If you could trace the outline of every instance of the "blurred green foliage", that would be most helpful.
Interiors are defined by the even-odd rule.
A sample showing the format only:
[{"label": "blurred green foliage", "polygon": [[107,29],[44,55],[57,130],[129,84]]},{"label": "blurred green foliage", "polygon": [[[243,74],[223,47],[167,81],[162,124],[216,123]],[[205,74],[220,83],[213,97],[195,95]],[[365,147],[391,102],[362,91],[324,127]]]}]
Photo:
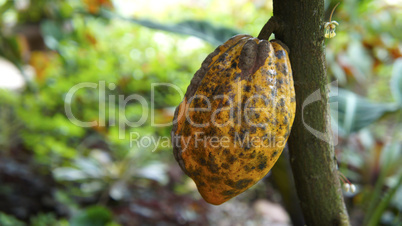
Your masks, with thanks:
[{"label": "blurred green foliage", "polygon": [[[170,126],[156,127],[152,123],[162,124],[171,122],[174,109],[180,102],[182,97],[174,87],[154,84],[174,84],[176,88],[184,92],[194,74],[207,54],[220,43],[240,31],[256,35],[272,13],[270,2],[246,1],[214,1],[206,3],[175,3],[156,13],[157,7],[146,10],[133,9],[134,15],[123,13],[119,1],[48,1],[0,1],[0,56],[14,64],[25,80],[26,86],[16,90],[0,89],[0,159],[13,159],[30,169],[39,168],[38,179],[49,175],[54,181],[44,185],[52,190],[52,209],[29,208],[20,216],[15,209],[0,209],[0,225],[24,225],[21,220],[33,225],[115,225],[138,220],[187,223],[202,222],[208,217],[208,207],[202,202],[194,187],[181,172],[172,158],[170,145],[158,144],[143,145],[130,141],[130,137],[154,139],[170,137]],[[341,170],[358,188],[358,194],[345,193],[352,221],[369,225],[393,225],[402,222],[402,194],[400,162],[402,162],[401,106],[402,94],[402,46],[401,42],[402,16],[396,12],[400,6],[392,7],[380,1],[364,0],[344,0],[333,17],[340,23],[335,38],[326,41],[329,82],[336,79],[340,88],[331,101],[335,131],[340,141],[336,148]],[[4,177],[0,171],[0,197],[10,196],[9,184],[18,182],[9,179],[13,171],[5,167]],[[78,119],[86,122],[106,120],[104,124],[82,127],[73,124],[66,115],[65,106],[71,107],[73,115]],[[137,100],[132,100],[123,108],[121,99],[133,94],[141,95],[149,105],[144,108]],[[82,83],[91,84],[97,87],[78,89],[70,102],[64,102],[71,88]],[[140,121],[145,111],[146,121],[138,126],[120,126],[117,122],[127,119],[132,122]],[[328,13],[336,2],[326,2]],[[164,210],[173,205],[177,210]],[[27,194],[28,200],[38,198]],[[104,84],[104,94],[98,92]],[[35,76],[29,76],[31,70]]]}]

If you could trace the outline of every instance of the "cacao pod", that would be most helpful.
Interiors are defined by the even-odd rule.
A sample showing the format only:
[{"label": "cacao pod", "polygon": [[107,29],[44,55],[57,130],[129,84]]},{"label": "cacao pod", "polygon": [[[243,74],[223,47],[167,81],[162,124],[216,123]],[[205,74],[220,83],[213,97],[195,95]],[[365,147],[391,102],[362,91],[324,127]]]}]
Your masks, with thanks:
[{"label": "cacao pod", "polygon": [[172,133],[173,150],[175,158],[184,172],[194,180],[201,195],[209,203],[219,205],[244,191],[257,182],[267,174],[279,157],[289,136],[295,113],[295,94],[291,66],[285,45],[279,41],[274,40],[270,41],[258,39],[248,35],[236,35],[220,46],[205,59],[201,67],[194,76],[180,105],[176,108]]}]

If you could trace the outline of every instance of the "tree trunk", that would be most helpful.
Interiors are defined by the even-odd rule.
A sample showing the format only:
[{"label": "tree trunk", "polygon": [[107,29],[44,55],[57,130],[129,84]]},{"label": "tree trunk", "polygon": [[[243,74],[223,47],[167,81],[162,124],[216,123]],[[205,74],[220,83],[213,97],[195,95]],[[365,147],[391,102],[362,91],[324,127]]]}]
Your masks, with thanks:
[{"label": "tree trunk", "polygon": [[326,87],[328,82],[326,75],[324,47],[324,0],[273,0],[274,22],[280,25],[274,29],[275,37],[285,43],[291,49],[289,53],[295,85],[297,107],[295,119],[289,140],[290,159],[296,187],[306,224],[310,226],[317,225],[350,225],[344,202],[334,155],[328,101],[328,91]]}]

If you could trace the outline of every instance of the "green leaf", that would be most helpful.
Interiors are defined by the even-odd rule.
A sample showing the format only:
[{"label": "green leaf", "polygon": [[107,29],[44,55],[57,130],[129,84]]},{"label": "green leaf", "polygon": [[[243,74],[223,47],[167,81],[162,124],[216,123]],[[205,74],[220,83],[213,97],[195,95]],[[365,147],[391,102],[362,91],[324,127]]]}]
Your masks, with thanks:
[{"label": "green leaf", "polygon": [[394,103],[371,103],[366,99],[352,92],[342,89],[338,88],[338,94],[334,93],[331,93],[331,99],[330,97],[331,107],[331,113],[334,118],[339,120],[334,120],[339,130],[339,134],[344,136],[358,131],[363,128],[371,124],[376,121],[387,113],[394,112],[399,109],[398,105]]},{"label": "green leaf", "polygon": [[387,191],[380,201],[380,202],[376,207],[374,212],[371,216],[368,224],[366,225],[373,226],[379,225],[381,218],[381,217],[386,210],[389,205],[393,199],[393,198],[397,191],[402,185],[402,173],[401,173],[398,178],[395,186],[394,186]]},{"label": "green leaf", "polygon": [[400,106],[402,106],[402,58],[398,58],[394,63],[392,72],[391,85],[390,83],[391,89],[391,91],[395,99]]},{"label": "green leaf", "polygon": [[353,66],[353,75],[359,83],[364,83],[368,77],[372,74],[373,60],[368,52],[364,47],[362,43],[359,40],[355,40],[351,42],[350,43],[346,52],[347,52],[347,61],[348,59],[350,65]]},{"label": "green leaf", "polygon": [[27,225],[24,222],[20,221],[16,218],[14,216],[8,215],[4,213],[0,212],[0,225],[5,226],[22,226]]},{"label": "green leaf", "polygon": [[46,20],[41,23],[41,31],[44,37],[44,40],[47,46],[48,47],[53,50],[57,49],[57,48],[59,41],[63,39],[63,32],[61,28],[61,25],[56,22],[57,21]]},{"label": "green leaf", "polygon": [[71,222],[71,226],[103,226],[112,221],[112,215],[110,211],[106,208],[102,206],[94,206],[87,208],[87,209],[71,219],[70,224]]},{"label": "green leaf", "polygon": [[110,18],[118,18],[126,20],[149,28],[154,29],[172,32],[174,33],[194,36],[206,41],[214,45],[219,45],[227,41],[231,37],[240,33],[242,33],[238,31],[230,28],[222,27],[215,26],[210,23],[206,21],[197,21],[191,20],[185,21],[175,24],[164,24],[149,20],[141,19],[124,18],[109,11],[103,10],[102,11],[101,15]]},{"label": "green leaf", "polygon": [[56,180],[60,180],[73,181],[82,180],[90,178],[91,177],[84,172],[84,171],[77,169],[69,167],[60,167],[53,170],[53,176],[54,176]]},{"label": "green leaf", "polygon": [[[401,145],[397,139],[396,141],[385,145],[381,151],[380,162],[380,169],[379,174],[375,183],[374,189],[371,191],[370,198],[367,198],[368,207],[367,205],[366,215],[364,220],[363,225],[377,225],[380,219],[384,212],[384,207],[388,206],[398,189],[398,187],[401,188],[402,171],[400,173],[401,150]],[[385,185],[392,188],[385,193],[383,189]],[[399,178],[399,182],[397,182],[397,178]],[[393,188],[396,190],[392,192]],[[395,183],[390,183],[392,181]],[[391,136],[395,136],[395,134]]]}]

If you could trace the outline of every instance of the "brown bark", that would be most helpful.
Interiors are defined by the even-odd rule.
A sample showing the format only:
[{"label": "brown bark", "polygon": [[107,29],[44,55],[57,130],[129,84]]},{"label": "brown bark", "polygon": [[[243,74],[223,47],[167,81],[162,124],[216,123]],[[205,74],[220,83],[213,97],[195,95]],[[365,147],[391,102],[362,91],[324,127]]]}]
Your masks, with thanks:
[{"label": "brown bark", "polygon": [[[275,27],[268,30],[267,25],[259,35],[264,38],[271,32],[275,32],[275,37],[287,45],[290,50],[290,57],[295,85],[297,107],[296,108],[296,116],[289,140],[290,159],[296,187],[304,217],[307,225],[350,225],[344,202],[337,171],[331,132],[330,115],[328,103],[328,92],[326,88],[328,81],[326,75],[324,45],[324,0],[312,0],[308,1],[294,0],[273,0],[274,18],[271,22]],[[312,96],[315,101],[308,103]],[[313,130],[319,132],[314,134]]]}]

